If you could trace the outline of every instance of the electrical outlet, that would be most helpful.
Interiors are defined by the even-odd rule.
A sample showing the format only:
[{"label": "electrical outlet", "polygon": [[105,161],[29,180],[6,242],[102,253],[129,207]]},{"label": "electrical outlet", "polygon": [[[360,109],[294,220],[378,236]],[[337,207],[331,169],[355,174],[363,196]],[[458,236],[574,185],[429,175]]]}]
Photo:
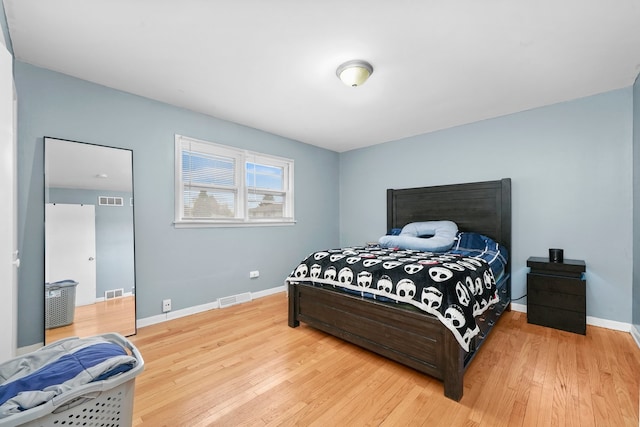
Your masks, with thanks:
[{"label": "electrical outlet", "polygon": [[250,271],[249,276],[251,278],[258,278],[259,276],[259,271],[257,270],[253,271]]},{"label": "electrical outlet", "polygon": [[162,312],[165,313],[171,311],[171,299],[164,299],[162,302]]}]

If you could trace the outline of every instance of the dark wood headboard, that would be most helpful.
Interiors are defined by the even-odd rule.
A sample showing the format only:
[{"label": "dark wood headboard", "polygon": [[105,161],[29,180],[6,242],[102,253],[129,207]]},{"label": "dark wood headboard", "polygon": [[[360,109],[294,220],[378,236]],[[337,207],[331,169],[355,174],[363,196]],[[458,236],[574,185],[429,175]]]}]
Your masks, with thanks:
[{"label": "dark wood headboard", "polygon": [[511,250],[511,178],[506,178],[501,180],[461,184],[402,189],[387,189],[387,231],[396,228],[401,228],[405,225],[412,222],[438,220],[450,220],[456,222],[461,231],[473,231],[486,235]]}]

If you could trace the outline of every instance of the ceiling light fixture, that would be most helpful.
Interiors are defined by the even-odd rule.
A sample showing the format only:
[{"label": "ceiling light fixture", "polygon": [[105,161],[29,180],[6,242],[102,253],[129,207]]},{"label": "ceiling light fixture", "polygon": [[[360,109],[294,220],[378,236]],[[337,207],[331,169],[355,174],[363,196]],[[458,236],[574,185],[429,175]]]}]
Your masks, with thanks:
[{"label": "ceiling light fixture", "polygon": [[373,67],[368,62],[361,60],[353,60],[344,63],[337,68],[336,74],[341,81],[348,86],[355,87],[359,86],[365,83],[373,71]]}]

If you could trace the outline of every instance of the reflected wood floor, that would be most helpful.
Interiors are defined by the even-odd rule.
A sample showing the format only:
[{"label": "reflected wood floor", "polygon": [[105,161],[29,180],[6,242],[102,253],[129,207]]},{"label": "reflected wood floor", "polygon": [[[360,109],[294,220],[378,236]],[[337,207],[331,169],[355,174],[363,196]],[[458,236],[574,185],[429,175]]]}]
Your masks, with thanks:
[{"label": "reflected wood floor", "polygon": [[638,406],[640,374],[640,351],[629,333],[588,326],[586,336],[528,324],[524,313],[508,312],[501,318],[465,375],[464,396],[459,403],[445,398],[441,382],[304,325],[294,329],[287,327],[287,301],[284,292],[239,305],[210,311],[142,328],[131,340],[141,352],[145,361],[145,371],[136,378],[133,426],[274,426],[279,425],[320,426],[411,426],[638,426]]},{"label": "reflected wood floor", "polygon": [[46,343],[51,343],[62,338],[75,336],[84,337],[96,335],[108,332],[118,332],[125,336],[135,333],[135,296],[125,296],[117,298],[111,299],[104,301],[77,307],[75,309],[73,324],[45,330]]}]

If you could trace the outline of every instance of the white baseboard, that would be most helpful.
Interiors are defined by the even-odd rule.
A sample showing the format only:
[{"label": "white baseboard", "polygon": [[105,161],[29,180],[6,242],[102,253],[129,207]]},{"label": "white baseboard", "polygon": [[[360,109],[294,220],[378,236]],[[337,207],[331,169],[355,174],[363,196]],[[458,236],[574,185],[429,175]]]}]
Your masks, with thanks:
[{"label": "white baseboard", "polygon": [[511,303],[511,309],[515,311],[526,313],[527,311],[527,306],[528,305],[524,304]]},{"label": "white baseboard", "polygon": [[[180,310],[172,311],[168,313],[150,317],[138,320],[137,326],[142,327],[198,313],[212,309],[220,308],[217,301],[211,303],[195,306]],[[634,333],[634,329],[636,334],[634,337],[640,348],[640,332],[634,328],[632,330],[632,325],[628,323],[598,318],[588,315],[585,322],[589,325],[626,332]],[[286,291],[286,287],[284,285],[265,290],[251,293],[252,299],[255,299]],[[527,312],[527,308],[526,304],[511,303],[512,310],[525,313]]]},{"label": "white baseboard", "polygon": [[[123,297],[127,297],[135,295],[131,292],[126,292],[121,296]],[[103,297],[97,297],[95,302],[103,302],[107,300]],[[118,298],[122,298],[120,297],[115,297]]]},{"label": "white baseboard", "polygon": [[[137,320],[137,327],[139,328],[179,318],[209,310],[219,308],[219,303],[217,301],[204,304],[141,319]],[[587,324],[591,325],[630,333],[640,349],[640,332],[636,326],[628,323],[602,319],[591,316],[587,316],[586,320]],[[287,287],[283,285],[265,290],[251,293],[252,300],[287,291]],[[42,347],[44,343],[37,343],[32,345],[18,348],[16,351],[16,357],[36,350]],[[511,303],[512,310],[525,313],[527,312],[527,308],[526,304]]]},{"label": "white baseboard", "polygon": [[586,323],[589,325],[615,330],[626,332],[630,332],[632,324],[628,323],[616,321],[587,316]]},{"label": "white baseboard", "polygon": [[284,285],[280,286],[261,291],[255,292],[252,293],[252,299],[255,299],[271,295],[278,293],[283,292],[287,289],[286,288]]},{"label": "white baseboard", "polygon": [[[604,319],[599,318],[591,316],[586,316],[586,323],[589,325],[615,330],[626,332],[632,332],[632,325],[629,323],[622,322]],[[525,313],[527,312],[527,308],[526,304],[521,304],[511,303],[512,310]],[[640,333],[636,341],[638,344],[640,337]]]},{"label": "white baseboard", "polygon": [[[220,308],[218,301],[208,303],[183,309],[177,310],[162,314],[141,319],[138,319],[137,326],[139,328],[163,322],[214,309]],[[285,285],[265,290],[251,293],[251,300],[286,291],[285,290]]]},{"label": "white baseboard", "polygon": [[637,327],[636,325],[632,325],[631,328],[631,334],[637,345],[640,349],[640,332]]}]

